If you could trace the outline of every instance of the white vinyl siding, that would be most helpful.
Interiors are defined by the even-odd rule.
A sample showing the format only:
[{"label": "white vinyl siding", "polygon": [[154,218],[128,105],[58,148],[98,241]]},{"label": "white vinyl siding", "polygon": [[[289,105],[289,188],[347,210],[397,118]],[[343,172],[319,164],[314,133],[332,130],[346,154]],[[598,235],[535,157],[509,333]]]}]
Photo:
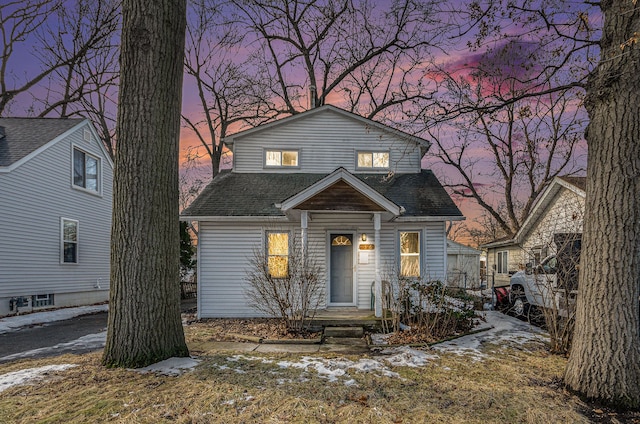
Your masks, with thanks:
[{"label": "white vinyl siding", "polygon": [[[446,265],[446,249],[445,226],[443,222],[406,225],[408,224],[383,223],[380,232],[380,240],[376,240],[370,214],[315,213],[307,231],[309,257],[313,257],[317,264],[325,273],[324,278],[328,286],[329,278],[327,271],[329,248],[329,233],[354,233],[354,259],[356,294],[354,301],[359,309],[369,309],[371,305],[371,288],[375,278],[375,250],[359,250],[360,244],[373,244],[380,252],[380,268],[382,279],[388,279],[391,273],[397,272],[398,250],[398,231],[414,231],[420,234],[422,278],[444,280]],[[285,224],[262,222],[228,223],[200,222],[199,233],[199,314],[202,318],[213,317],[253,317],[261,315],[249,305],[245,293],[248,288],[246,277],[250,259],[255,247],[266,246],[266,236],[271,232],[290,232],[292,240],[300,237],[300,223]],[[362,233],[367,233],[367,240],[363,242],[361,238]],[[325,308],[327,292],[320,308]],[[289,248],[294,248],[292,241]]]},{"label": "white vinyl siding", "polygon": [[[201,317],[253,317],[262,315],[250,306],[244,292],[249,288],[246,277],[250,266],[250,260],[256,249],[265,245],[264,235],[267,228],[261,223],[248,223],[238,224],[201,222],[199,228],[199,256],[198,260],[199,274],[199,313]],[[277,228],[278,231],[285,231],[290,228]]]},{"label": "white vinyl siding", "polygon": [[563,187],[555,196],[537,221],[523,238],[522,243],[523,250],[530,256],[534,255],[534,250],[540,250],[541,260],[548,254],[554,253],[556,247],[553,243],[553,236],[557,233],[582,233],[584,219],[583,219],[585,203],[585,198]]},{"label": "white vinyl siding", "polygon": [[[58,303],[60,293],[97,292],[97,280],[101,281],[102,290],[109,289],[110,261],[110,240],[112,197],[112,169],[96,139],[89,143],[84,141],[84,127],[80,127],[67,137],[55,143],[8,173],[0,173],[0,230],[0,300],[16,296],[31,296],[39,294],[55,294]],[[100,157],[102,162],[102,196],[89,196],[82,190],[73,190],[69,175],[72,168],[72,148],[76,144],[95,157]],[[61,263],[61,217],[69,217],[82,223],[81,244],[78,251],[78,264],[71,266]]]},{"label": "white vinyl siding", "polygon": [[315,115],[266,130],[235,138],[234,145],[234,171],[243,173],[258,172],[265,172],[265,152],[270,150],[283,151],[300,150],[299,167],[281,168],[276,172],[329,173],[342,166],[350,172],[373,172],[377,169],[357,169],[357,151],[389,152],[389,164],[387,169],[379,170],[400,173],[414,173],[420,171],[421,151],[417,145],[397,136],[328,110]]}]

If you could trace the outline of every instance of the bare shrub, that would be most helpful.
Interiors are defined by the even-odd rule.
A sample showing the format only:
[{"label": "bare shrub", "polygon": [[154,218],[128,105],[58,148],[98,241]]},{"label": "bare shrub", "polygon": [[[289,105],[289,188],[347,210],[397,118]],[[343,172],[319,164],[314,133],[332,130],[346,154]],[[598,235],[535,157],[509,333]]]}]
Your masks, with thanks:
[{"label": "bare shrub", "polygon": [[473,303],[470,299],[461,299],[453,296],[447,290],[446,285],[439,280],[435,280],[401,277],[396,271],[387,275],[383,285],[383,317],[385,317],[385,330],[397,332],[403,330],[410,330],[413,334],[415,339],[422,341],[435,341],[472,329],[474,316]]},{"label": "bare shrub", "polygon": [[268,256],[265,247],[255,247],[250,262],[250,267],[247,273],[247,280],[249,284],[249,289],[246,294],[252,307],[270,316],[281,319],[288,331],[295,333],[301,333],[305,331],[308,323],[314,318],[319,305],[324,296],[324,288],[325,284],[322,269],[310,255],[303,256],[299,240],[295,239],[286,259],[283,270],[282,257],[277,265],[281,268],[276,272],[270,271]]}]

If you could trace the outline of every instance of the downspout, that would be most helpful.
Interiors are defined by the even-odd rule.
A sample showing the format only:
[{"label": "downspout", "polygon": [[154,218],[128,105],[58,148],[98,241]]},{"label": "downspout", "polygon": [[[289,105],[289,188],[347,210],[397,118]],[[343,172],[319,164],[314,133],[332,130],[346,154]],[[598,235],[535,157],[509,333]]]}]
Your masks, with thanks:
[{"label": "downspout", "polygon": [[302,263],[305,264],[308,241],[308,211],[305,210],[301,212],[301,237],[302,241],[301,250],[301,255]]}]

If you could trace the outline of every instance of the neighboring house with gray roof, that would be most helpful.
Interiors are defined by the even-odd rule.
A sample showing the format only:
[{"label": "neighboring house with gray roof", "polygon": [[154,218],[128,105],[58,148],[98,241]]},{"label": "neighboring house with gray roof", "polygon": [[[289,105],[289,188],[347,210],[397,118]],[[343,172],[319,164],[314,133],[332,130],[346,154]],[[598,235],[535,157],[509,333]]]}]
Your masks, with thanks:
[{"label": "neighboring house with gray roof", "polygon": [[[421,280],[445,279],[447,270],[445,225],[447,221],[465,219],[431,171],[421,169],[421,160],[430,146],[427,141],[329,105],[325,105],[290,117],[229,136],[224,141],[233,152],[233,169],[219,174],[181,215],[181,219],[198,222],[198,313],[200,317],[249,317],[260,315],[248,305],[246,280],[252,254],[256,248],[263,248],[268,261],[274,256],[287,263],[288,253],[301,239],[300,248],[304,255],[312,255],[324,272],[326,288],[322,306],[370,308],[374,299],[376,315],[381,315],[381,280],[392,272]],[[288,247],[284,253],[276,250],[276,242]]]},{"label": "neighboring house with gray roof", "polygon": [[557,234],[569,235],[582,233],[584,216],[586,181],[585,177],[562,176],[554,178],[547,188],[540,194],[530,213],[519,230],[513,238],[505,238],[493,241],[482,246],[487,252],[487,266],[495,286],[508,286],[511,275],[519,270],[524,268],[527,263],[537,264],[547,256],[556,252],[561,246],[557,246]]},{"label": "neighboring house with gray roof", "polygon": [[39,309],[90,304],[108,300],[110,265],[110,232],[111,222],[113,163],[91,123],[83,119],[25,118],[0,118],[0,245],[0,316]]}]

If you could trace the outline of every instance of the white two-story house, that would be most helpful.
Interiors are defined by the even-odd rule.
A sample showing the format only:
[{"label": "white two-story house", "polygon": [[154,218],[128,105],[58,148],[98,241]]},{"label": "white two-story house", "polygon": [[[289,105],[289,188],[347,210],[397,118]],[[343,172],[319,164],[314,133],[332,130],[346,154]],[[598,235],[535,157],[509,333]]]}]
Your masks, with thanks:
[{"label": "white two-story house", "polygon": [[20,118],[0,118],[0,316],[39,309],[90,304],[108,300],[110,264],[110,231],[111,223],[113,162],[89,121],[84,119]]},{"label": "white two-story house", "polygon": [[182,214],[181,219],[198,222],[198,312],[200,317],[252,317],[260,314],[248,305],[246,278],[251,256],[257,247],[262,247],[266,255],[280,255],[285,263],[288,250],[277,246],[293,246],[293,238],[301,240],[300,247],[320,265],[326,280],[325,297],[321,307],[355,307],[369,310],[374,303],[376,315],[382,314],[381,282],[391,271],[408,278],[445,281],[447,269],[446,221],[465,219],[432,172],[421,168],[421,160],[430,146],[427,141],[329,105],[325,105],[287,118],[238,133],[223,140],[233,152],[233,168],[218,175]]}]

